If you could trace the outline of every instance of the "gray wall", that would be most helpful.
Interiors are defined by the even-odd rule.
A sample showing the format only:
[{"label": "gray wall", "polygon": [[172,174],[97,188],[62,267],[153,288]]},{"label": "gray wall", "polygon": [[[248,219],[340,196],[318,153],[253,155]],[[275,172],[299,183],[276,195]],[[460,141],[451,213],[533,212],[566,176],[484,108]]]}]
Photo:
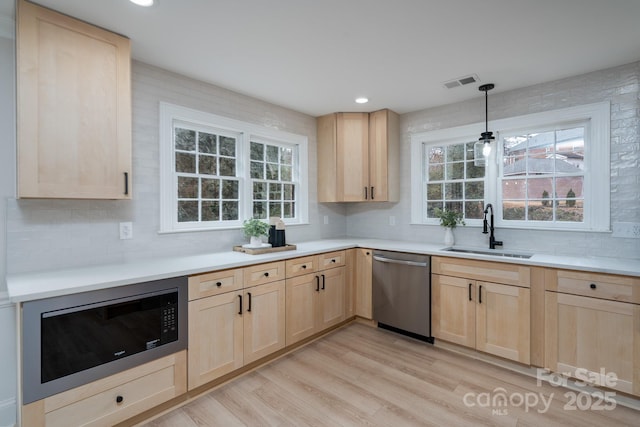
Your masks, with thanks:
[{"label": "gray wall", "polygon": [[[133,201],[51,200],[24,200],[8,199],[7,223],[8,273],[19,273],[109,263],[126,262],[154,257],[226,251],[245,240],[240,230],[158,234],[159,226],[159,102],[163,101],[235,119],[307,136],[309,143],[309,209],[310,225],[290,226],[287,231],[287,240],[293,243],[329,237],[337,237],[346,235],[345,207],[340,205],[321,205],[317,204],[316,125],[315,118],[218,87],[197,81],[142,63],[133,61]],[[133,224],[133,240],[119,240],[118,223],[130,220]],[[330,224],[324,225],[323,218],[327,214]]]},{"label": "gray wall", "polygon": [[[499,119],[608,100],[611,104],[611,222],[640,222],[640,62],[622,66],[502,93],[489,93],[489,119]],[[347,234],[351,236],[443,243],[444,231],[440,226],[410,225],[410,134],[484,122],[484,97],[480,95],[473,100],[401,115],[401,199],[397,204],[352,204],[347,207]],[[496,229],[496,239],[504,241],[504,249],[532,251],[563,255],[640,258],[640,239],[615,238],[609,233],[596,233],[505,229]],[[482,234],[480,228],[467,226],[454,229],[457,245],[488,246],[488,237]],[[395,216],[396,226],[389,226],[389,216]]]}]

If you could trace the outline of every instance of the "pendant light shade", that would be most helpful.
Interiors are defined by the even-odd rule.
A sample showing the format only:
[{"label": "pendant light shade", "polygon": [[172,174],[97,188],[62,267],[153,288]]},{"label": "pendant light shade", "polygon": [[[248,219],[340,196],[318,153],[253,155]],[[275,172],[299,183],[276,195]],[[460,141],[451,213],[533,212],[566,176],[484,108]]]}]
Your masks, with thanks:
[{"label": "pendant light shade", "polygon": [[485,132],[482,132],[478,142],[477,141],[476,145],[482,145],[482,154],[484,157],[488,157],[491,151],[492,143],[495,139],[492,132],[488,131],[488,96],[487,92],[495,87],[494,84],[488,83],[490,84],[480,85],[479,90],[485,92]]}]

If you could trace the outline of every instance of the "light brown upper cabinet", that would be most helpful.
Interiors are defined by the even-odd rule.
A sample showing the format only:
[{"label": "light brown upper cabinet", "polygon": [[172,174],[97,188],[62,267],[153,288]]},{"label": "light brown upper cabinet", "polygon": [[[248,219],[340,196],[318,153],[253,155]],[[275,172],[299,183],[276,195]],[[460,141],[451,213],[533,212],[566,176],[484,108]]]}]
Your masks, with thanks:
[{"label": "light brown upper cabinet", "polygon": [[317,128],[318,136],[318,200],[324,202],[397,201],[399,196],[399,119],[395,112],[386,109],[370,113],[333,113],[318,118]]},{"label": "light brown upper cabinet", "polygon": [[17,29],[17,82],[18,196],[22,198],[123,199],[131,199],[131,82],[130,41],[124,37],[53,11],[22,0],[18,4]]}]

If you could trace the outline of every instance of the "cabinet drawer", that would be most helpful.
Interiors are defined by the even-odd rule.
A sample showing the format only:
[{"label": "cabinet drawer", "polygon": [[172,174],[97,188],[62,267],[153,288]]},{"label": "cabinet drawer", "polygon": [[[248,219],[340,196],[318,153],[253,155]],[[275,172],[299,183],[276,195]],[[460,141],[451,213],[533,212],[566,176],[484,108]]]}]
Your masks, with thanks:
[{"label": "cabinet drawer", "polygon": [[46,398],[23,407],[23,424],[31,426],[63,427],[72,426],[111,426],[130,418],[186,392],[186,351],[177,353],[74,389]]},{"label": "cabinet drawer", "polygon": [[243,269],[232,269],[202,274],[189,277],[188,281],[189,291],[189,300],[192,300],[215,295],[227,292],[239,290],[243,287]]},{"label": "cabinet drawer", "polygon": [[266,263],[244,268],[244,288],[276,281],[285,279],[285,261],[279,261],[281,262]]},{"label": "cabinet drawer", "polygon": [[547,285],[547,290],[554,290],[558,292],[611,300],[629,302],[640,304],[640,278],[603,274],[561,270],[557,270],[556,273]]},{"label": "cabinet drawer", "polygon": [[432,273],[457,277],[462,277],[471,279],[503,284],[508,284],[525,287],[530,287],[530,267],[514,264],[453,258],[441,257],[432,257]]},{"label": "cabinet drawer", "polygon": [[345,251],[336,251],[334,252],[326,253],[318,255],[318,265],[319,270],[322,270],[341,266],[345,266]]},{"label": "cabinet drawer", "polygon": [[318,257],[314,256],[309,256],[307,257],[302,257],[289,260],[286,260],[286,278],[294,277],[317,271],[318,267]]}]

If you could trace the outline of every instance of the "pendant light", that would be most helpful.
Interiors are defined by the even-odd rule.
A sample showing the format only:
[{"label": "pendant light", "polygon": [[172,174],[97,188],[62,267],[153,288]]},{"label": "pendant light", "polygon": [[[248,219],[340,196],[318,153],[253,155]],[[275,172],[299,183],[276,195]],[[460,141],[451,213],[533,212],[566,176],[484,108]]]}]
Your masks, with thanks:
[{"label": "pendant light", "polygon": [[495,87],[495,85],[490,83],[479,86],[479,90],[485,92],[485,132],[482,132],[478,142],[477,141],[476,146],[482,146],[482,154],[484,157],[488,157],[491,151],[491,147],[492,143],[495,139],[492,132],[488,131],[488,96],[487,92]]}]

